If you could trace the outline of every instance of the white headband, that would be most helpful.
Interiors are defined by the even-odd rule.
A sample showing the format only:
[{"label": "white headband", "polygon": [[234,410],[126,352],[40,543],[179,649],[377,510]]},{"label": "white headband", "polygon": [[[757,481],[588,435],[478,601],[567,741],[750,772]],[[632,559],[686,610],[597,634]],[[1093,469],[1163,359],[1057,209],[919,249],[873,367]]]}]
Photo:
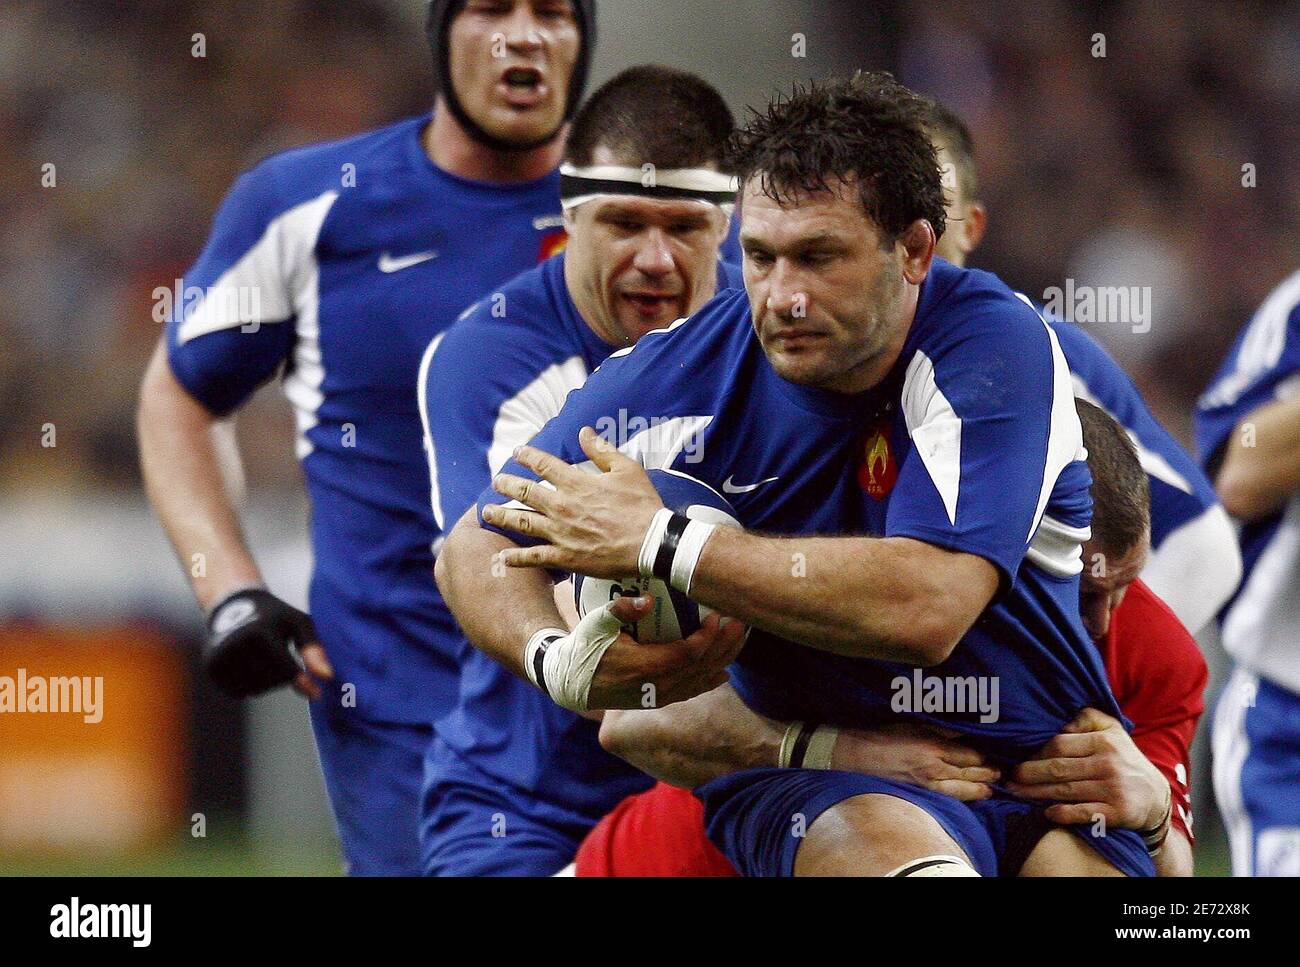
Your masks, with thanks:
[{"label": "white headband", "polygon": [[625,195],[661,199],[689,200],[719,207],[729,216],[734,207],[739,180],[723,172],[701,168],[659,170],[648,165],[644,168],[614,165],[595,165],[578,167],[566,162],[560,167],[562,208],[567,211],[595,198],[608,195]]}]

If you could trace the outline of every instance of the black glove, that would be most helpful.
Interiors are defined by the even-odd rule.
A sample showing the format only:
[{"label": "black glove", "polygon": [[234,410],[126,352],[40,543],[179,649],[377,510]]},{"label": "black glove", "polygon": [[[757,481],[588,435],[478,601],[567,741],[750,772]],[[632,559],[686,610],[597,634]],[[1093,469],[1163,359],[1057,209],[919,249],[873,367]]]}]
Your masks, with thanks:
[{"label": "black glove", "polygon": [[208,620],[209,636],[203,662],[210,679],[231,697],[241,698],[260,694],[293,681],[305,668],[296,648],[316,641],[316,631],[310,617],[260,587],[235,592],[218,603],[211,611]]}]

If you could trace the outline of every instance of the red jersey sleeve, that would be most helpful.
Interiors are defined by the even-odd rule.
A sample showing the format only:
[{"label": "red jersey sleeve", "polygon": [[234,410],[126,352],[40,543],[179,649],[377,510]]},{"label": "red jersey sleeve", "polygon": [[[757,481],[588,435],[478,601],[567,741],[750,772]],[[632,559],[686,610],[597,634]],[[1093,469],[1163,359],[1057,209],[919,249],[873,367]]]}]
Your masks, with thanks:
[{"label": "red jersey sleeve", "polygon": [[1209,670],[1196,642],[1176,616],[1140,579],[1132,583],[1112,617],[1103,653],[1110,684],[1125,715],[1135,724],[1132,736],[1136,745],[1169,781],[1173,798],[1173,824],[1192,840],[1192,810],[1190,798],[1190,746],[1203,706]]}]

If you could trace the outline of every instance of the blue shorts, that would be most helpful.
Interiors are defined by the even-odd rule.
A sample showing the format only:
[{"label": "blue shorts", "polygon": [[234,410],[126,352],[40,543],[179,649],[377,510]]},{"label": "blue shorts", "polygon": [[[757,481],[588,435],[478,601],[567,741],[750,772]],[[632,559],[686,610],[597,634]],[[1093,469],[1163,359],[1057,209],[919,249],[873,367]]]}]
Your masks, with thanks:
[{"label": "blue shorts", "polygon": [[483,772],[451,750],[440,738],[435,737],[427,756],[421,836],[423,873],[432,876],[552,876],[573,862],[579,845],[597,820],[513,795],[506,785]]},{"label": "blue shorts", "polygon": [[1242,876],[1300,876],[1300,696],[1242,668],[1237,668],[1219,695],[1213,725],[1213,779],[1217,803],[1229,837],[1234,875]]},{"label": "blue shorts", "polygon": [[338,682],[322,683],[322,698],[309,703],[311,720],[326,785],[350,876],[414,876],[420,873],[418,826],[424,756],[433,734],[432,725],[377,722],[362,717],[355,708],[344,707]]},{"label": "blue shorts", "polygon": [[[869,793],[887,794],[915,804],[930,814],[957,844],[982,876],[1015,875],[1034,846],[1053,825],[1042,816],[1042,806],[998,793],[991,799],[968,803],[915,786],[850,772],[823,770],[765,768],[744,771],[707,783],[695,791],[703,802],[709,837],[745,876],[792,876],[796,854],[806,832],[823,812],[845,800]],[[1110,829],[1105,836],[1092,836],[1090,826],[1068,827],[1108,861],[1128,876],[1154,876],[1154,865],[1141,838],[1135,831]]]}]

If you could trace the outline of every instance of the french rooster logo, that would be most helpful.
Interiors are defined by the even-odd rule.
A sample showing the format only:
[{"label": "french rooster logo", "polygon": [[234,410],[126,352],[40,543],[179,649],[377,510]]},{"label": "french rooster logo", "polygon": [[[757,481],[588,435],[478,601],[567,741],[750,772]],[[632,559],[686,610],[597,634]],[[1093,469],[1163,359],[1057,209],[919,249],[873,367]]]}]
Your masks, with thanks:
[{"label": "french rooster logo", "polygon": [[881,427],[876,429],[866,437],[863,449],[863,460],[858,469],[858,481],[863,490],[875,500],[880,500],[892,490],[897,478],[897,465],[890,442],[887,427]]}]

